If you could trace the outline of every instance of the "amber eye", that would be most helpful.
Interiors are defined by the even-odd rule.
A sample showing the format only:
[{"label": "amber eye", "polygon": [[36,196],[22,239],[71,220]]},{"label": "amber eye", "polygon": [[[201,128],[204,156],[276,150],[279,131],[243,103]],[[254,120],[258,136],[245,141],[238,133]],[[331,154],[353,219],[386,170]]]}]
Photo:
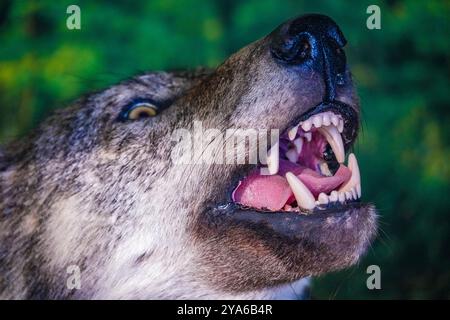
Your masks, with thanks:
[{"label": "amber eye", "polygon": [[151,104],[147,103],[140,103],[130,110],[128,114],[128,119],[133,120],[135,120],[143,118],[152,117],[156,116],[158,112],[157,107]]},{"label": "amber eye", "polygon": [[123,121],[126,120],[137,120],[145,118],[153,117],[157,115],[159,111],[159,109],[156,105],[149,101],[136,101],[125,107],[119,116],[119,119]]}]

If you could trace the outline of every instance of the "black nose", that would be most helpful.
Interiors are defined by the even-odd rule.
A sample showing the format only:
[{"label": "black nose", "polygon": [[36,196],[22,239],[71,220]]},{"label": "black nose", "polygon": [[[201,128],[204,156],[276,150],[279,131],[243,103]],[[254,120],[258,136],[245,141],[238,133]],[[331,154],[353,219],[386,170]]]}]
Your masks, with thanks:
[{"label": "black nose", "polygon": [[332,19],[326,16],[318,14],[308,14],[289,21],[280,26],[272,33],[271,52],[275,59],[289,66],[307,66],[323,75],[326,86],[325,101],[332,101],[335,97],[336,85],[341,85],[345,83],[346,58],[343,48],[346,43],[346,39],[337,25]]}]

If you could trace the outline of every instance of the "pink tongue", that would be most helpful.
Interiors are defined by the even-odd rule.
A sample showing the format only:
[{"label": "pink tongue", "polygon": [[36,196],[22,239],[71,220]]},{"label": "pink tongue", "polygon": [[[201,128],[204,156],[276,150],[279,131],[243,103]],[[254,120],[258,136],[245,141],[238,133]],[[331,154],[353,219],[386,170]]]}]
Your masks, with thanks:
[{"label": "pink tongue", "polygon": [[285,160],[280,160],[280,166],[278,175],[267,176],[263,175],[259,175],[259,170],[257,169],[249,174],[244,180],[242,180],[232,195],[234,201],[243,205],[259,209],[267,209],[275,211],[283,208],[285,204],[291,204],[295,199],[286,179],[284,177],[285,173],[289,171],[294,173],[308,188],[316,198],[322,192],[327,194],[336,189],[342,184],[348,181],[351,176],[351,171],[346,167],[341,164],[335,175],[330,177],[323,176],[313,170]]}]

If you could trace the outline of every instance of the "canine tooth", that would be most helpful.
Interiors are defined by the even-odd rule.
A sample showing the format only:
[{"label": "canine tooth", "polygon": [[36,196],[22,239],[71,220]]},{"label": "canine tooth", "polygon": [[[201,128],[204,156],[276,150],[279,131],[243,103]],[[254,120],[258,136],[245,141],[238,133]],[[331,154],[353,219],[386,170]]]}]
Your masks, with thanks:
[{"label": "canine tooth", "polygon": [[286,156],[291,162],[296,163],[298,159],[298,154],[296,150],[292,148],[293,149],[289,149],[286,153]]},{"label": "canine tooth", "polygon": [[267,163],[268,169],[270,174],[273,175],[277,173],[279,169],[279,144],[277,141],[272,147],[269,151],[267,157]]},{"label": "canine tooth", "polygon": [[331,118],[331,121],[333,125],[337,127],[339,122],[339,117],[337,115],[333,114],[332,114],[330,118]]},{"label": "canine tooth", "polygon": [[297,133],[299,126],[298,124],[297,126],[296,126],[292,128],[288,131],[288,136],[290,141],[294,140],[297,134]]},{"label": "canine tooth", "polygon": [[318,202],[321,204],[328,204],[329,202],[328,196],[324,193],[320,193],[318,197]]},{"label": "canine tooth", "polygon": [[356,190],[358,198],[361,198],[362,193],[361,190],[361,185],[359,184],[356,185]]},{"label": "canine tooth", "polygon": [[307,142],[311,142],[312,138],[312,133],[310,132],[306,132],[304,135],[305,139],[306,137]]},{"label": "canine tooth", "polygon": [[338,192],[336,191],[332,191],[329,197],[330,202],[334,202],[338,200]]},{"label": "canine tooth", "polygon": [[[356,192],[357,190],[355,186],[360,185],[360,173],[358,163],[356,158],[354,154],[350,153],[348,157],[348,165],[347,165],[351,172],[352,173],[350,178],[348,182],[339,189],[340,192],[345,192],[352,189],[354,187]],[[357,192],[355,193],[358,194]]]},{"label": "canine tooth", "polygon": [[338,193],[338,198],[341,203],[344,203],[345,201],[345,193],[341,192]]},{"label": "canine tooth", "polygon": [[339,119],[338,127],[338,131],[341,133],[343,132],[344,126],[344,121],[341,119]]},{"label": "canine tooth", "polygon": [[335,126],[329,126],[325,127],[322,127],[318,129],[325,137],[330,145],[336,157],[336,159],[339,163],[343,163],[345,160],[345,152],[341,134],[340,134]]},{"label": "canine tooth", "polygon": [[308,131],[311,129],[312,125],[312,124],[311,120],[307,120],[303,122],[301,126],[303,130],[307,132]]},{"label": "canine tooth", "polygon": [[286,172],[286,178],[291,188],[297,202],[298,206],[304,209],[310,210],[315,207],[315,200],[313,195],[309,189],[291,172]]},{"label": "canine tooth", "polygon": [[329,126],[331,123],[330,114],[328,113],[324,113],[322,119],[322,124],[325,126]]},{"label": "canine tooth", "polygon": [[302,138],[298,138],[294,140],[293,143],[296,149],[298,154],[300,154],[302,150],[303,144],[303,140]]},{"label": "canine tooth", "polygon": [[317,115],[313,117],[312,121],[314,125],[314,127],[318,128],[321,127],[322,123],[322,117],[319,115]]}]

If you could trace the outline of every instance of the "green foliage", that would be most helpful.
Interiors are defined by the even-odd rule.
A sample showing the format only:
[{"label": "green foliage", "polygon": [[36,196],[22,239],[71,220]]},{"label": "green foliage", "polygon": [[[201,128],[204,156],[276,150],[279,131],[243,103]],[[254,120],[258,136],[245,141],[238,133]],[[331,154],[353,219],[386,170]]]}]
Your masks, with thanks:
[{"label": "green foliage", "polygon": [[[25,134],[54,109],[63,106],[83,93],[103,88],[119,80],[144,70],[190,67],[201,65],[216,66],[232,52],[266,34],[288,18],[306,12],[319,12],[332,16],[342,28],[349,42],[347,53],[361,97],[364,115],[363,131],[355,148],[361,163],[364,199],[375,202],[380,210],[380,231],[378,239],[359,265],[348,270],[322,277],[314,281],[314,297],[322,298],[450,298],[450,237],[449,216],[450,212],[449,125],[449,28],[450,6],[449,1],[378,1],[382,15],[382,30],[366,29],[366,9],[373,1],[316,1],[294,0],[281,2],[273,0],[228,1],[168,0],[144,1],[78,1],[82,16],[82,30],[71,31],[66,28],[66,9],[73,1],[20,1],[2,0],[0,7],[0,143]],[[382,290],[369,291],[366,287],[366,267],[371,264],[380,265],[382,274]]]}]

